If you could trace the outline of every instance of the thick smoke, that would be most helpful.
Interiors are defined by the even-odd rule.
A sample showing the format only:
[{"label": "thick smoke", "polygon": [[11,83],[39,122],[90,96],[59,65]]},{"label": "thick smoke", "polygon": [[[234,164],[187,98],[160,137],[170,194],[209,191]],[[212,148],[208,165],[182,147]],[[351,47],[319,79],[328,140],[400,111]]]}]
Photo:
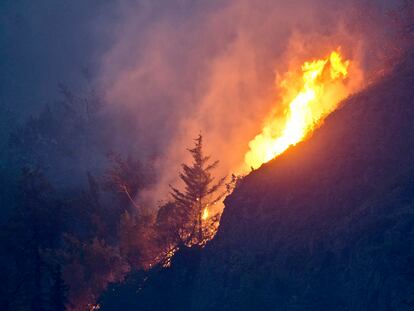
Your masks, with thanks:
[{"label": "thick smoke", "polygon": [[[100,87],[105,93],[108,114],[116,115],[119,123],[114,126],[114,131],[131,133],[128,137],[118,137],[117,144],[125,146],[139,145],[143,154],[157,156],[157,168],[160,178],[158,184],[140,198],[148,206],[153,206],[157,201],[167,199],[168,185],[176,183],[180,164],[188,158],[186,147],[191,146],[193,138],[201,132],[204,136],[207,153],[220,160],[220,173],[226,175],[240,172],[248,142],[259,132],[264,121],[273,110],[278,97],[276,82],[277,76],[309,59],[322,57],[340,45],[346,57],[367,68],[373,65],[378,57],[377,47],[383,43],[381,34],[376,33],[375,24],[381,22],[382,6],[357,3],[352,1],[343,2],[298,0],[288,1],[204,1],[176,0],[172,1],[124,1],[118,8],[121,22],[113,32],[114,43],[103,58],[99,82]],[[366,20],[369,11],[372,15]]]}]

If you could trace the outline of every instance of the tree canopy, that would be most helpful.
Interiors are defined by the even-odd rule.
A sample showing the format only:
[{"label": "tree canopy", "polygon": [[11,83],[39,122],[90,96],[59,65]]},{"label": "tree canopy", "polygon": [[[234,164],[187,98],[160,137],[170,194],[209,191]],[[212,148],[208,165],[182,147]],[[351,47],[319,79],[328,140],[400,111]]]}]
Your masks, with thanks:
[{"label": "tree canopy", "polygon": [[184,190],[179,190],[178,188],[171,186],[171,194],[174,213],[181,224],[180,236],[183,243],[187,245],[198,244],[203,244],[208,237],[209,219],[214,218],[208,215],[211,207],[222,199],[225,193],[222,189],[227,177],[222,177],[217,180],[212,173],[219,163],[219,161],[211,161],[211,157],[204,155],[203,146],[203,138],[201,134],[195,140],[195,144],[193,148],[189,149],[193,161],[190,165],[182,164],[182,170],[179,175],[184,185]]}]

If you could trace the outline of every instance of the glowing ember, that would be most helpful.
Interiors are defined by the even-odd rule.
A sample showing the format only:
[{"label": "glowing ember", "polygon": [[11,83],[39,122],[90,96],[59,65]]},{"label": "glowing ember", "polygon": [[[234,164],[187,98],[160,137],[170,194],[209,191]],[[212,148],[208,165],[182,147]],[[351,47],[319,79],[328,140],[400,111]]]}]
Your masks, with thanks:
[{"label": "glowing ember", "polygon": [[202,218],[203,220],[207,220],[209,216],[209,212],[207,206],[203,211]]},{"label": "glowing ember", "polygon": [[304,63],[302,66],[302,77],[292,81],[282,81],[281,87],[286,90],[286,94],[291,93],[294,85],[297,85],[297,81],[302,80],[299,88],[292,97],[287,98],[287,95],[283,98],[282,103],[286,102],[287,107],[281,119],[277,119],[273,118],[249,144],[250,149],[245,156],[245,162],[249,167],[258,168],[264,163],[269,161],[282,153],[290,147],[305,139],[307,135],[311,133],[314,128],[319,125],[328,114],[337,108],[340,101],[350,94],[345,86],[350,60],[343,61],[339,48],[338,50],[332,52],[327,58]]}]

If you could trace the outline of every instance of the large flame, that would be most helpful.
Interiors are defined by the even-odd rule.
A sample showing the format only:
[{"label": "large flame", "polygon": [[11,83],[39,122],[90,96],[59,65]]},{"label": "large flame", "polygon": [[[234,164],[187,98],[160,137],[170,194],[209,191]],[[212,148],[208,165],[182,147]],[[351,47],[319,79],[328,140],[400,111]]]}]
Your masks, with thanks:
[{"label": "large flame", "polygon": [[[283,80],[280,85],[286,95],[282,100],[282,104],[287,106],[281,118],[274,118],[263,127],[262,132],[255,137],[249,144],[250,149],[245,156],[245,162],[247,166],[255,169],[279,155],[285,151],[290,147],[305,139],[314,128],[319,125],[328,114],[336,109],[341,100],[348,96],[349,92],[346,86],[350,61],[345,59],[344,61],[339,48],[324,59],[315,60],[310,62],[305,62],[302,66],[302,74],[301,78]],[[299,88],[297,86],[299,80]]]}]

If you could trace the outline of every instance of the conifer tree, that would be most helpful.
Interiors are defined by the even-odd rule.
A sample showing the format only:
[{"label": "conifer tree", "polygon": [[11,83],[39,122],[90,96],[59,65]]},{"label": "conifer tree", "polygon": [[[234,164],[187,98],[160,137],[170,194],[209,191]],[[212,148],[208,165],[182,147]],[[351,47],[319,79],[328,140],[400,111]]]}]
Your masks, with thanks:
[{"label": "conifer tree", "polygon": [[22,289],[24,298],[32,311],[42,311],[46,310],[45,283],[45,261],[41,252],[46,248],[54,246],[59,233],[54,223],[59,223],[58,217],[55,217],[53,223],[51,220],[57,206],[53,198],[53,190],[49,182],[39,169],[25,167],[22,172],[20,184],[20,201],[17,207],[18,219],[15,224],[16,228],[20,228],[20,243],[25,246],[19,252],[19,265],[21,270],[27,272],[27,280]]},{"label": "conifer tree", "polygon": [[181,219],[181,234],[184,244],[190,245],[195,244],[202,244],[205,240],[203,229],[204,224],[203,213],[210,207],[219,201],[225,193],[220,191],[225,182],[226,177],[223,177],[216,181],[211,172],[218,166],[219,161],[210,162],[210,156],[205,156],[203,150],[203,139],[201,133],[195,140],[195,145],[192,149],[188,149],[193,159],[192,165],[182,164],[182,171],[179,175],[184,184],[184,189],[183,191],[171,186],[171,194],[176,212],[175,214]]}]

